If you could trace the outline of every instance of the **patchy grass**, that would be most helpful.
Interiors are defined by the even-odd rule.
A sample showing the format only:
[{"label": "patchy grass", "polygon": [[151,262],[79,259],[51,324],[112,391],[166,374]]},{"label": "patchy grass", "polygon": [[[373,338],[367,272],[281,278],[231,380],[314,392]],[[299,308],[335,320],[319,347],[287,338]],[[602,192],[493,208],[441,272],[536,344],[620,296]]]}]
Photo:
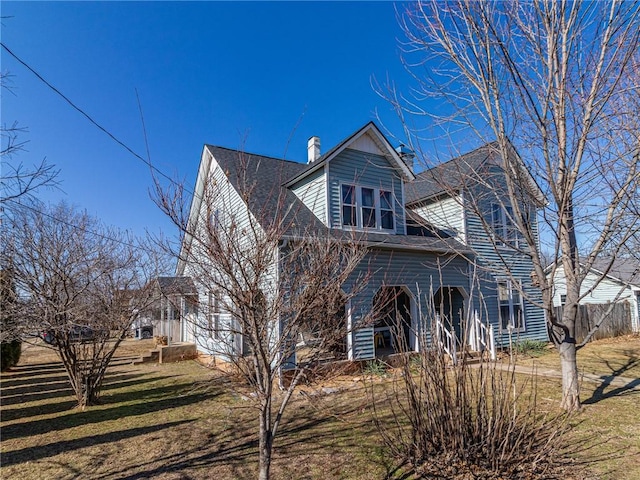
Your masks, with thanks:
[{"label": "patchy grass", "polygon": [[[194,361],[160,365],[152,364],[133,366],[129,362],[142,342],[126,341],[118,358],[108,373],[101,397],[102,404],[82,411],[73,408],[75,403],[63,369],[52,351],[37,345],[28,347],[20,365],[1,376],[2,413],[1,478],[42,479],[88,478],[93,479],[146,478],[168,479],[251,478],[257,474],[256,411],[240,390],[230,388],[229,378]],[[362,384],[350,378],[347,384],[332,386],[336,393],[323,395],[319,387],[298,395],[291,405],[281,433],[276,440],[273,478],[355,478],[384,476],[384,469],[376,457],[377,445]]]},{"label": "patchy grass", "polygon": [[[255,409],[241,390],[232,388],[229,378],[194,361],[161,365],[130,365],[131,357],[150,347],[150,342],[127,340],[119,351],[119,357],[108,373],[102,395],[102,404],[82,411],[73,408],[74,400],[64,372],[54,353],[38,345],[27,345],[19,366],[0,377],[2,408],[1,478],[40,479],[104,479],[139,478],[170,479],[249,478],[257,476],[257,457]],[[394,469],[381,461],[380,446],[362,381],[356,377],[344,377],[327,384],[308,387],[298,394],[285,415],[286,420],[275,444],[273,478],[345,479],[384,478]],[[619,479],[629,480],[640,478],[640,391],[585,382],[582,395],[586,408],[572,419],[575,427],[571,434],[576,444],[592,448],[575,453],[577,465],[570,465],[568,478]],[[628,338],[623,341],[597,341],[579,353],[581,368],[590,373],[610,374],[620,370],[623,377],[640,378],[640,367],[632,359],[640,357],[640,338]],[[544,408],[556,409],[559,404],[560,379],[539,378],[537,382],[539,399]],[[549,368],[558,368],[556,354],[550,352],[530,361]],[[372,380],[382,389],[387,380],[379,377]],[[322,386],[330,387],[331,394],[322,394]],[[583,463],[588,465],[588,474],[583,474]],[[593,457],[602,460],[592,464]]]},{"label": "patchy grass", "polygon": [[[577,352],[578,366],[581,373],[590,374],[618,376],[635,379],[640,378],[640,335],[628,335],[616,338],[598,340],[590,343]],[[533,359],[520,358],[519,363],[558,370],[560,369],[560,361],[557,352],[552,346],[548,346],[545,352]]]}]

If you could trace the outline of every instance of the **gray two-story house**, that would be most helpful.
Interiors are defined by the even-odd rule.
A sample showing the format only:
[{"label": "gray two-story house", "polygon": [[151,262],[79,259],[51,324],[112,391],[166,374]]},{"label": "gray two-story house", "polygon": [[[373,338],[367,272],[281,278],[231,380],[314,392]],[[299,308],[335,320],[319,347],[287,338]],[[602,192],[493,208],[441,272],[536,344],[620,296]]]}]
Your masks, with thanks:
[{"label": "gray two-story house", "polygon": [[[348,359],[370,359],[396,352],[401,348],[415,351],[420,349],[419,332],[430,330],[436,320],[441,332],[478,348],[479,324],[502,344],[508,340],[499,333],[508,331],[529,338],[546,338],[543,313],[513,287],[514,275],[501,277],[496,270],[476,267],[490,264],[493,257],[480,229],[474,227],[474,215],[468,213],[459,198],[448,198],[455,188],[437,189],[432,175],[414,173],[411,157],[393,147],[375,124],[370,122],[325,153],[321,153],[319,138],[309,139],[307,163],[293,162],[210,145],[204,146],[189,222],[224,222],[226,210],[233,209],[233,214],[270,221],[265,212],[284,209],[294,217],[291,223],[307,227],[319,235],[352,240],[356,232],[358,241],[366,245],[368,253],[360,269],[352,275],[354,282],[366,275],[368,281],[344,307],[344,353]],[[222,330],[234,320],[219,306],[218,295],[194,280],[200,291],[200,302],[209,306],[191,317],[192,328],[184,329],[184,341],[194,341],[201,352],[215,354],[221,351],[218,342],[228,339],[223,332],[211,335],[211,328]],[[176,275],[193,276],[195,271],[190,265],[203,259],[193,258],[189,235],[185,237]],[[530,288],[530,268],[524,256],[513,256],[513,267],[521,281],[517,288]],[[214,182],[222,200],[217,207],[201,202],[204,185]],[[404,324],[401,342],[392,335],[392,322]],[[497,209],[490,201],[487,205],[489,218],[493,215],[499,228]],[[230,355],[243,353],[243,341],[238,338]],[[533,202],[531,220],[535,222],[535,206]],[[465,196],[466,185],[457,192]]]}]

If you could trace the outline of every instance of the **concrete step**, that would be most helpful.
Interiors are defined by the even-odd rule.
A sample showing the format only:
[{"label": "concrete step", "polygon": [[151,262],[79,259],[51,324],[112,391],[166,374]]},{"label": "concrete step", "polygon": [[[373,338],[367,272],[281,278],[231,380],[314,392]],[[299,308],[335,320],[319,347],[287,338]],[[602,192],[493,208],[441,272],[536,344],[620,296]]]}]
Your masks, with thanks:
[{"label": "concrete step", "polygon": [[143,354],[131,363],[135,365],[149,363],[158,363],[159,359],[160,352],[156,349]]}]

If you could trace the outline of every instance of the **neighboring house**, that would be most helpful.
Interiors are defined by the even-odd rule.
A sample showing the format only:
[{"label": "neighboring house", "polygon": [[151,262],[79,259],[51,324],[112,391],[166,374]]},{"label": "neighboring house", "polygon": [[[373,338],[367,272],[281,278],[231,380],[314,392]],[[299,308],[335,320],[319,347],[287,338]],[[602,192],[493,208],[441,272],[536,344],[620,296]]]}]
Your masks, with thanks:
[{"label": "neighboring house", "polygon": [[[367,245],[369,252],[360,269],[353,274],[354,282],[363,271],[370,272],[370,278],[362,290],[345,305],[345,352],[348,359],[370,359],[395,352],[389,325],[393,312],[380,312],[374,322],[364,325],[360,322],[371,311],[381,310],[381,298],[395,297],[395,312],[402,312],[405,341],[411,351],[420,348],[414,332],[425,325],[420,317],[434,305],[446,325],[462,337],[462,317],[470,318],[473,311],[490,313],[482,321],[527,338],[546,338],[543,314],[509,288],[511,281],[484,275],[479,289],[472,278],[474,255],[471,247],[482,243],[471,219],[463,214],[455,226],[431,220],[425,222],[424,207],[434,199],[411,186],[420,184],[411,166],[411,158],[400,150],[396,151],[374,123],[369,123],[321,156],[318,137],[311,137],[308,146],[308,163],[304,164],[208,145],[203,149],[189,221],[194,229],[206,222],[223,223],[232,215],[236,218],[251,216],[264,223],[271,220],[263,214],[283,208],[295,217],[292,223],[321,235],[343,238],[346,232],[357,232],[359,240]],[[193,277],[199,294],[201,308],[194,326],[186,331],[183,340],[197,343],[199,351],[219,355],[221,341],[237,334],[233,318],[219,306],[219,292],[209,291],[194,275],[194,265],[201,265],[203,259],[194,255],[193,237],[185,236],[176,276]],[[206,205],[202,201],[205,185],[214,183],[219,193],[220,204]],[[513,258],[513,265],[521,274],[523,287],[529,289],[531,266]],[[233,339],[234,351],[228,355],[245,353],[241,338]],[[242,191],[249,184],[252,195],[243,195]],[[295,230],[287,235],[295,241]],[[436,201],[447,201],[441,194]]]},{"label": "neighboring house", "polygon": [[[152,336],[166,336],[168,343],[179,342],[186,336],[187,326],[190,315],[194,315],[197,311],[198,293],[191,278],[185,277],[158,277],[152,280],[152,298],[149,307],[140,312],[134,323],[133,327],[141,338],[148,338]],[[151,329],[142,327],[153,327]]]},{"label": "neighboring house", "polygon": [[[629,317],[627,321],[630,326],[630,330],[634,332],[640,332],[640,265],[636,262],[625,259],[615,259],[609,269],[610,260],[603,258],[595,263],[594,267],[587,273],[581,287],[581,305],[592,305],[596,304],[605,305],[615,302],[620,304],[629,303]],[[555,286],[553,301],[555,307],[563,307],[566,294],[566,281],[562,265],[558,265],[553,280]],[[548,267],[549,276],[553,268]]]}]

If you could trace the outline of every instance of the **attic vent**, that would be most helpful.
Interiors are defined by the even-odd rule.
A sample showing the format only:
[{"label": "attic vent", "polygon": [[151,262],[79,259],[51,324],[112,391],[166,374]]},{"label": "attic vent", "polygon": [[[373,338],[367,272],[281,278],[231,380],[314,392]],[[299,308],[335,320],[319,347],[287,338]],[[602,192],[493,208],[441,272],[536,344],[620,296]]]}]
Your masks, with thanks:
[{"label": "attic vent", "polygon": [[320,138],[316,136],[312,136],[308,141],[308,164],[312,163],[320,157]]}]

